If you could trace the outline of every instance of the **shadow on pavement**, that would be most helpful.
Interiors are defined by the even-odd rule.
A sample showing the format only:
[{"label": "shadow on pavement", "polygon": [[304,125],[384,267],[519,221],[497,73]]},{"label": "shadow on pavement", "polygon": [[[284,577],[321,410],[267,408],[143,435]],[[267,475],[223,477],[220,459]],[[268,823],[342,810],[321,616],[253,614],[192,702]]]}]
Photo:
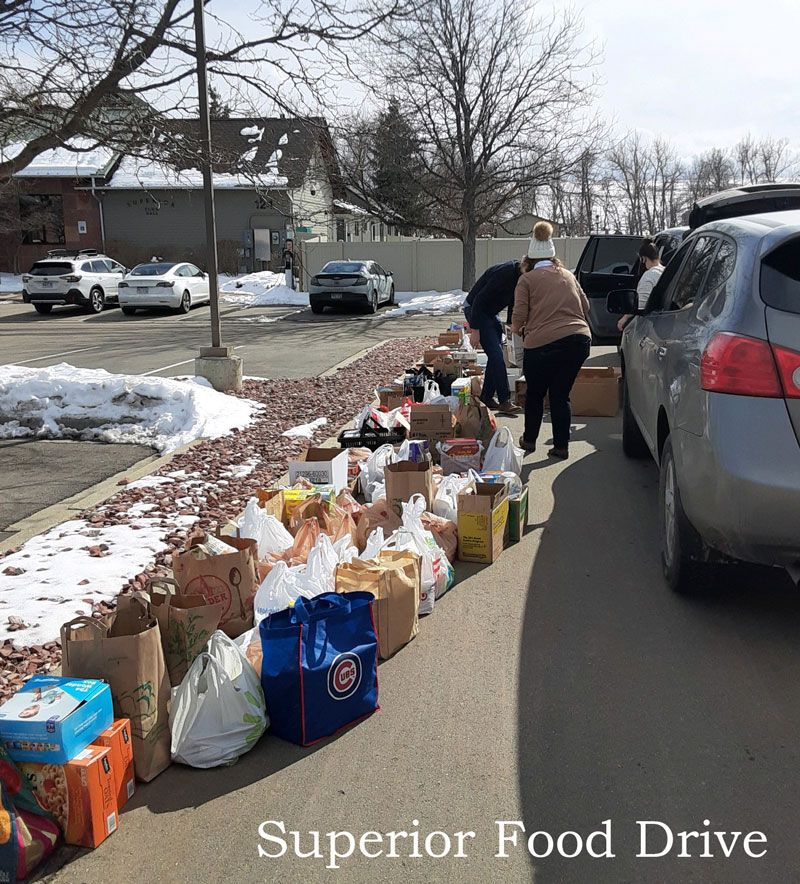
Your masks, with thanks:
[{"label": "shadow on pavement", "polygon": [[[680,597],[670,592],[661,575],[657,535],[657,473],[654,463],[625,460],[616,439],[617,421],[590,421],[583,432],[596,450],[566,467],[552,482],[554,502],[532,570],[522,630],[518,692],[518,778],[527,833],[577,831],[583,838],[611,819],[614,859],[548,857],[534,861],[537,881],[713,881],[790,880],[800,873],[794,822],[800,812],[800,795],[786,777],[800,762],[797,734],[800,723],[796,672],[800,663],[800,595],[781,572],[755,568],[731,568],[717,585],[704,587],[697,597]],[[767,832],[770,848],[764,859],[754,861],[738,850],[733,859],[677,859],[678,846],[665,858],[640,859],[637,820],[661,820],[675,831],[704,829],[705,818],[712,829]],[[663,845],[654,835],[651,842],[654,852]]]}]

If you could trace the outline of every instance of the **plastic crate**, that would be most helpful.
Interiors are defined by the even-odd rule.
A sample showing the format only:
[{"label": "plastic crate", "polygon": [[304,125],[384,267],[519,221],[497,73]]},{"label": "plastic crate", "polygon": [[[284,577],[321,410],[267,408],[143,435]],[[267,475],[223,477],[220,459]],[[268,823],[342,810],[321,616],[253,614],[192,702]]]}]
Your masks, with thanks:
[{"label": "plastic crate", "polygon": [[382,445],[387,444],[397,445],[406,440],[406,431],[401,428],[395,428],[390,430],[378,427],[364,427],[360,429],[349,429],[342,431],[338,437],[339,445],[344,448],[355,447],[363,447],[374,451]]}]

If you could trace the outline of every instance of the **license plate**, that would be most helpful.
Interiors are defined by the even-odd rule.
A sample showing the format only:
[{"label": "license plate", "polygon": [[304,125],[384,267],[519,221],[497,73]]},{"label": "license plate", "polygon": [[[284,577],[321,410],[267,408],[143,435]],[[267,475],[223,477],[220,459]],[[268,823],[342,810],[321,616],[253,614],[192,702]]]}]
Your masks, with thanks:
[{"label": "license plate", "polygon": [[331,298],[334,299],[342,299],[343,297],[343,293],[332,293]]},{"label": "license plate", "polygon": [[42,285],[43,288],[52,288],[55,284],[51,281],[42,281],[41,285]]},{"label": "license plate", "polygon": [[144,294],[148,293],[149,289],[149,287],[144,286],[135,287],[138,294]]}]

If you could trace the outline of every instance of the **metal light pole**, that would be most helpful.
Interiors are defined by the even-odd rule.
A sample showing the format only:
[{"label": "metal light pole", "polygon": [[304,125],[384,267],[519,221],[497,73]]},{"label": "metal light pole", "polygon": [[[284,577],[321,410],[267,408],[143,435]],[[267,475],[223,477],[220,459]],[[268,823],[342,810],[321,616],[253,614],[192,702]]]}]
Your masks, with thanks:
[{"label": "metal light pole", "polygon": [[213,180],[211,135],[209,110],[204,23],[204,0],[194,0],[194,21],[196,45],[196,64],[200,119],[201,157],[206,228],[206,248],[209,283],[212,347],[200,349],[200,356],[195,363],[195,374],[206,377],[217,390],[241,389],[242,370],[241,359],[232,355],[231,348],[222,346],[219,307],[217,242]]}]

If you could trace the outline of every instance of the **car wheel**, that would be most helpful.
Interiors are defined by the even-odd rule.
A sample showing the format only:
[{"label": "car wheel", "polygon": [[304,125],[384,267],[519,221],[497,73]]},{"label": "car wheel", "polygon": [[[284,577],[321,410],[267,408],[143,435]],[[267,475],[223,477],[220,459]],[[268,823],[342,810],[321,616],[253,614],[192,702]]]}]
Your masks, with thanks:
[{"label": "car wheel", "polygon": [[370,314],[374,314],[377,312],[379,303],[377,290],[373,290],[370,296],[367,308],[367,312]]},{"label": "car wheel", "polygon": [[188,290],[183,293],[178,311],[183,314],[188,314],[191,309],[191,296]]},{"label": "car wheel", "polygon": [[396,302],[395,299],[395,288],[393,284],[390,290],[390,294],[388,302],[388,306],[394,306]]},{"label": "car wheel", "polygon": [[51,313],[52,308],[53,304],[45,304],[35,303],[34,307],[37,313],[44,315]]},{"label": "car wheel", "polygon": [[123,314],[127,316],[133,316],[136,312],[136,308],[128,306],[123,306],[121,309]]},{"label": "car wheel", "polygon": [[105,297],[101,288],[97,287],[93,287],[89,294],[89,302],[87,306],[88,311],[94,314],[99,314],[103,312],[105,305]]},{"label": "car wheel", "polygon": [[319,303],[311,302],[310,305],[311,312],[318,315],[324,313],[324,305]]},{"label": "car wheel", "polygon": [[623,379],[622,430],[622,445],[624,454],[630,458],[643,458],[649,454],[649,449],[631,409],[627,382]]},{"label": "car wheel", "polygon": [[684,594],[696,592],[703,576],[704,543],[688,519],[682,506],[673,452],[671,437],[667,437],[661,456],[659,490],[659,528],[662,566],[665,578],[674,591]]}]

